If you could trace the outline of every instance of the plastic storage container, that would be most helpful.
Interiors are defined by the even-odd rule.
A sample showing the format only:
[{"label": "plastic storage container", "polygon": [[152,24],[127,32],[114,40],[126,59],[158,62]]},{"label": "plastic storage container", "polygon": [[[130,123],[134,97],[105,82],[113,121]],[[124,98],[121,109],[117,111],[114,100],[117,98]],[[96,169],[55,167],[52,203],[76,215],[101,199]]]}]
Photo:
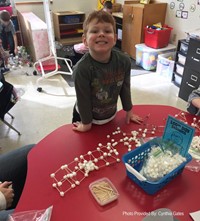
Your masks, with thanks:
[{"label": "plastic storage container", "polygon": [[[126,172],[128,177],[132,180],[138,185],[147,193],[151,195],[155,194],[155,193],[161,189],[178,175],[181,174],[186,164],[192,160],[192,159],[191,155],[187,153],[185,157],[186,157],[186,162],[184,162],[172,171],[163,177],[158,181],[154,182],[149,181],[145,181],[143,180],[138,176],[141,169],[146,158],[148,154],[151,150],[151,146],[154,144],[155,139],[154,139],[139,147],[128,153],[123,156],[123,162],[128,164],[136,170],[135,174],[131,172],[131,171],[127,166],[126,168]],[[138,171],[138,175],[137,174]]]},{"label": "plastic storage container", "polygon": [[78,15],[68,15],[63,17],[63,22],[66,24],[70,24],[79,23],[80,21],[80,16]]},{"label": "plastic storage container", "polygon": [[95,199],[99,204],[99,205],[103,206],[109,203],[110,203],[118,198],[119,194],[117,190],[112,183],[108,178],[102,178],[92,182],[89,186],[89,188],[92,194]]},{"label": "plastic storage container", "polygon": [[171,52],[167,53],[158,55],[157,67],[156,72],[162,76],[165,77],[171,81],[172,79],[173,72],[175,61],[174,62],[175,58],[175,52]]},{"label": "plastic storage container", "polygon": [[175,52],[176,50],[176,46],[171,44],[168,44],[168,46],[164,48],[160,49],[154,49],[147,46],[143,43],[144,44],[139,44],[135,45],[136,49],[136,64],[140,66],[146,70],[155,70],[157,66],[157,61],[159,53],[160,54],[164,54],[170,52]]},{"label": "plastic storage container", "polygon": [[160,30],[149,28],[145,27],[144,30],[144,41],[145,43],[148,47],[157,48],[155,49],[160,48],[166,47],[169,43],[169,41],[171,33],[172,28],[168,26],[164,26],[164,29]]}]

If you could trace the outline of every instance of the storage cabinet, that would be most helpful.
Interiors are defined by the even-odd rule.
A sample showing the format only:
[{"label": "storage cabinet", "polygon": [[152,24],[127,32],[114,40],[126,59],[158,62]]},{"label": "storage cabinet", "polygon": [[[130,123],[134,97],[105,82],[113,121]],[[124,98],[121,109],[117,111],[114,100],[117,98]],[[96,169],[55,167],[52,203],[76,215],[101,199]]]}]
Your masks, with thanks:
[{"label": "storage cabinet", "polygon": [[57,41],[64,45],[70,45],[82,42],[83,27],[83,23],[85,19],[85,13],[77,11],[63,11],[61,12],[53,12],[53,17],[54,29],[55,37],[56,41]]},{"label": "storage cabinet", "polygon": [[174,69],[172,78],[172,82],[177,86],[180,87],[182,79],[185,66],[186,58],[188,50],[188,42],[185,41],[187,40],[181,39],[183,40],[179,40],[178,42],[176,54]]},{"label": "storage cabinet", "polygon": [[179,93],[179,97],[186,101],[187,101],[190,94],[193,90],[198,88],[200,84],[200,40],[191,38],[190,39],[188,47],[188,50],[185,63],[183,75],[180,87]]},{"label": "storage cabinet", "polygon": [[112,14],[116,22],[116,27],[117,41],[115,47],[118,47],[116,48],[121,49],[122,45],[122,31],[123,17],[123,13],[121,12],[116,12],[112,13]]},{"label": "storage cabinet", "polygon": [[47,26],[45,22],[41,20],[38,16],[31,12],[22,12],[18,14],[20,22],[22,29],[22,34],[24,42],[24,46],[25,46],[27,51],[30,55],[33,62],[35,62],[50,55],[50,49],[48,37]]},{"label": "storage cabinet", "polygon": [[165,22],[166,11],[167,7],[167,3],[159,3],[141,4],[137,3],[135,4],[124,4],[123,9],[123,16],[122,43],[122,51],[127,52],[131,57],[135,59],[136,57],[136,53],[135,44],[139,44],[144,42],[144,27],[160,22],[163,26]]}]

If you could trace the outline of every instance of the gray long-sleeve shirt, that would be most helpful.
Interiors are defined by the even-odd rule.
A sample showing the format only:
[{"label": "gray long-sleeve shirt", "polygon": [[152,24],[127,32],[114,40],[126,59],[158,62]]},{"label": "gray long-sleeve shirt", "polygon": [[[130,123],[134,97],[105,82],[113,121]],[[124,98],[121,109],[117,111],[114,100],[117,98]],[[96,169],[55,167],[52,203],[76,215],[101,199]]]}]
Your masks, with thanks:
[{"label": "gray long-sleeve shirt", "polygon": [[5,32],[11,32],[13,36],[15,33],[16,33],[14,25],[12,21],[10,20],[8,24],[5,26],[0,20],[0,33],[2,33],[3,28],[5,28]]},{"label": "gray long-sleeve shirt", "polygon": [[107,63],[101,63],[96,61],[91,57],[89,53],[85,54],[83,58],[78,62],[74,69],[73,76],[74,77],[78,111],[80,115],[82,123],[86,124],[91,123],[93,119],[98,120],[104,120],[112,117],[116,113],[117,109],[117,101],[119,96],[120,96],[122,104],[124,110],[127,111],[131,110],[132,106],[130,87],[130,75],[131,65],[130,58],[126,55],[120,51],[112,50],[110,61]]}]

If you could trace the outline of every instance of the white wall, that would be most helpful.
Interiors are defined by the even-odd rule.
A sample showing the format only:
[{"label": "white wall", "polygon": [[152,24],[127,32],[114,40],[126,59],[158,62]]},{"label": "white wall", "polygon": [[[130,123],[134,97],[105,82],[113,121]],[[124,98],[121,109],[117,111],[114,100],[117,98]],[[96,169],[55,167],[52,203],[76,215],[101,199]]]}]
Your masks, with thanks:
[{"label": "white wall", "polygon": [[[173,30],[171,35],[171,39],[172,43],[176,44],[179,39],[182,39],[186,37],[186,36],[185,32],[187,32],[191,30],[199,29],[200,27],[200,4],[197,3],[200,2],[200,1],[196,0],[181,0],[183,1],[177,0],[161,0],[158,2],[164,2],[168,3],[168,5],[166,17],[166,22],[169,26],[173,27]],[[188,17],[186,18],[177,17],[176,14],[182,15],[187,14]],[[170,8],[170,3],[174,2],[174,9]],[[195,9],[194,11],[191,9]]]},{"label": "white wall", "polygon": [[90,12],[95,9],[97,9],[97,1],[95,0],[53,0],[52,9],[55,11],[72,10],[77,10],[82,11],[86,13]]},{"label": "white wall", "polygon": [[[54,11],[71,11],[76,10],[85,12],[86,14],[93,10],[97,9],[97,1],[95,0],[53,0],[53,3],[51,4],[50,5],[51,10]],[[22,12],[32,11],[34,13],[43,20],[45,20],[43,7],[42,3],[40,5],[40,3],[38,4],[16,4],[17,11],[18,10]],[[16,3],[19,3],[29,1],[27,0],[15,0]],[[36,1],[41,2],[43,1],[38,0]]]},{"label": "white wall", "polygon": [[20,12],[33,12],[35,14],[44,21],[45,21],[45,17],[44,13],[43,4],[32,4],[34,5],[26,4],[28,5],[22,4],[24,5],[16,5],[16,9]]},{"label": "white wall", "polygon": [[[200,28],[200,4],[198,4],[198,0],[160,0],[156,2],[164,2],[168,3],[167,13],[166,18],[166,22],[169,26],[173,27],[173,30],[171,36],[171,43],[176,44],[178,39],[181,39],[186,37],[185,31],[192,30],[199,28]],[[97,9],[97,0],[53,0],[53,4],[50,5],[52,11],[58,11],[77,10],[85,12],[86,14],[91,11],[95,9]],[[30,4],[26,5],[20,5],[16,7],[20,11],[32,11],[37,15],[43,20],[44,20],[43,8],[42,4],[37,5],[33,4],[34,5]],[[188,18],[184,19],[185,18],[180,18],[176,16],[177,12],[178,9],[181,13],[186,12],[184,13],[188,14]],[[172,1],[175,5],[174,9],[170,9],[170,4]],[[124,4],[124,0],[116,0],[116,3],[121,3],[122,5]],[[195,11],[193,13],[191,9],[192,8],[195,7]],[[16,2],[23,1],[27,1],[25,0],[15,0]],[[179,8],[184,5],[182,12]],[[39,1],[41,0],[36,0]]]}]

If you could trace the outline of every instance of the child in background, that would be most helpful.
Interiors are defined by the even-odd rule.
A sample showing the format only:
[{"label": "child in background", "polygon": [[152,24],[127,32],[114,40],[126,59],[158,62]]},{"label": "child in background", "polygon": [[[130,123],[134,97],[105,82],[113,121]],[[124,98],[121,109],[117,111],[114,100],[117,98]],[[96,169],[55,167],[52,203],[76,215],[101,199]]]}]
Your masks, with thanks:
[{"label": "child in background", "polygon": [[0,35],[2,40],[2,44],[4,49],[7,50],[9,49],[9,53],[12,54],[13,54],[14,57],[16,53],[17,55],[17,38],[13,22],[11,21],[9,12],[5,10],[4,10],[0,12]]},{"label": "child in background", "polygon": [[113,6],[112,2],[108,0],[109,1],[105,1],[103,6],[102,10],[107,12],[111,14],[112,14],[112,10]]},{"label": "child in background", "polygon": [[0,70],[2,74],[7,74],[5,73],[9,72],[9,68],[7,68],[8,61],[9,55],[3,48],[2,43],[1,37],[0,39]]},{"label": "child in background", "polygon": [[117,39],[115,21],[112,15],[102,10],[100,11],[95,11],[90,14],[85,21],[83,27],[84,31],[83,36],[83,42],[89,49],[89,53],[86,53],[74,68],[73,76],[74,78],[77,101],[74,107],[72,121],[74,125],[73,130],[83,132],[90,130],[92,126],[92,123],[97,124],[104,124],[110,121],[115,117],[117,110],[117,105],[118,97],[120,96],[123,108],[126,113],[126,122],[128,123],[131,121],[138,123],[142,123],[142,118],[132,113],[132,106],[130,86],[130,77],[131,65],[130,58],[122,52],[113,49]]},{"label": "child in background", "polygon": [[190,113],[195,115],[200,116],[200,85],[199,88],[195,90],[194,89],[190,95],[189,94],[188,102],[187,111]]}]

